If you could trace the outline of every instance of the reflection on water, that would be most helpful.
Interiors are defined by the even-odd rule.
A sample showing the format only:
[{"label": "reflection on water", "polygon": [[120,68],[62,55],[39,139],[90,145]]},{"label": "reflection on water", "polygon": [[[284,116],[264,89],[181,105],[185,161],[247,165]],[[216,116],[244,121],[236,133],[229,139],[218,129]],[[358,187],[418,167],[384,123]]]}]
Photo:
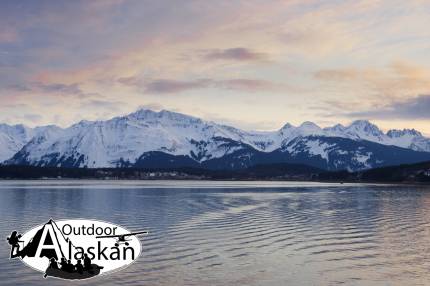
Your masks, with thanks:
[{"label": "reflection on water", "polygon": [[[136,263],[123,271],[110,275],[76,283],[80,285],[232,285],[428,285],[430,278],[430,187],[311,184],[301,183],[260,183],[144,182],[57,182],[0,182],[0,237],[4,238],[14,229],[24,231],[49,219],[86,218],[103,220],[122,225],[129,229],[147,229],[151,234],[143,238],[143,253]],[[24,266],[20,261],[8,260],[9,248],[5,239],[0,248],[0,285],[65,285],[71,282],[51,279],[43,280],[40,273]]]}]

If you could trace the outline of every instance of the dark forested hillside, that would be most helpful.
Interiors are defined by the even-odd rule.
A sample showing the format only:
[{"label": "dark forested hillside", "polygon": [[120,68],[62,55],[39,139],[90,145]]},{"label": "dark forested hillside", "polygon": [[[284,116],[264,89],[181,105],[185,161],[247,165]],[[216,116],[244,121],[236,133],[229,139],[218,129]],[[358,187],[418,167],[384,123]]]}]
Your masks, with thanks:
[{"label": "dark forested hillside", "polygon": [[300,164],[279,163],[275,164],[261,164],[238,170],[214,170],[191,167],[171,168],[68,168],[46,167],[22,166],[0,166],[0,179],[125,179],[148,180],[154,179],[213,180],[291,180],[314,181],[365,182],[430,182],[430,162],[426,162],[415,164],[393,166],[366,170],[357,172],[339,171],[335,171],[331,172],[314,167]]}]

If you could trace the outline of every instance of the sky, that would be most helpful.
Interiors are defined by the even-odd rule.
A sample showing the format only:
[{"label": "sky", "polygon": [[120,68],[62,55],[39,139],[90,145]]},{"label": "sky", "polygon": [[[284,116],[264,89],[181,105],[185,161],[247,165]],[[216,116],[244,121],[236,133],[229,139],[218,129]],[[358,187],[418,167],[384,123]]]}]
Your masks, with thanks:
[{"label": "sky", "polygon": [[273,1],[266,0],[208,1],[150,1],[142,0],[62,1],[2,0],[0,4],[0,122],[12,124],[23,123],[30,126],[56,124],[65,127],[82,120],[100,120],[130,113],[140,108],[175,111],[249,130],[276,130],[288,122],[296,126],[305,121],[312,121],[323,127],[337,123],[348,124],[355,119],[369,119],[384,130],[392,128],[414,128],[430,136],[430,16],[430,1],[424,0],[365,0],[319,1],[307,0]]}]

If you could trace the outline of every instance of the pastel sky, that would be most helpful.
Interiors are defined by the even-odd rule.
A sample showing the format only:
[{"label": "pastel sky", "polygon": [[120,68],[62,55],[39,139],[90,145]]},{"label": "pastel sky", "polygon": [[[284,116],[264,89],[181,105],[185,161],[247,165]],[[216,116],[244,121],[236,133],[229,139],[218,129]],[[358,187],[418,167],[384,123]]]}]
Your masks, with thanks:
[{"label": "pastel sky", "polygon": [[274,130],[289,122],[297,125],[304,121],[312,121],[324,126],[340,123],[347,124],[355,119],[369,119],[383,128],[415,128],[430,136],[430,0],[365,0],[319,1],[307,0],[273,1],[264,0],[224,1],[150,1],[140,0],[64,1],[2,0],[0,4],[0,122],[34,125],[55,124],[66,126],[83,119],[104,119],[134,111],[140,107],[173,110],[247,129]]}]

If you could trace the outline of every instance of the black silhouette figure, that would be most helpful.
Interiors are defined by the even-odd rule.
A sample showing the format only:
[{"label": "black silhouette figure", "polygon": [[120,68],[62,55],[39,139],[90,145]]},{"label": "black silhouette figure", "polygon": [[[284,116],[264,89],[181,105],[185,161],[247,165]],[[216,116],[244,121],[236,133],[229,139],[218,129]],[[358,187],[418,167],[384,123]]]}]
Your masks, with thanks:
[{"label": "black silhouette figure", "polygon": [[60,264],[61,268],[61,270],[66,271],[67,267],[67,260],[63,257],[62,256]]},{"label": "black silhouette figure", "polygon": [[70,273],[74,272],[74,268],[75,268],[73,264],[72,265],[70,258],[67,262],[67,269],[66,271]]},{"label": "black silhouette figure", "polygon": [[91,270],[91,259],[87,256],[89,255],[85,253],[84,256],[84,269],[87,271]]},{"label": "black silhouette figure", "polygon": [[77,259],[77,264],[75,266],[76,270],[79,274],[83,274],[84,270],[84,267],[81,262],[81,259],[79,259],[78,261]]},{"label": "black silhouette figure", "polygon": [[55,258],[51,258],[50,261],[49,269],[50,268],[55,269],[59,269],[57,261]]},{"label": "black silhouette figure", "polygon": [[59,269],[58,264],[55,258],[53,257],[50,259],[50,263],[43,277],[46,278],[48,274],[47,273],[49,269],[53,269],[57,270]]},{"label": "black silhouette figure", "polygon": [[[23,242],[19,240],[22,236],[20,233],[18,236],[17,231],[13,231],[10,236],[10,237],[7,238],[8,241],[11,246],[10,258],[14,258],[18,256],[19,256],[19,251],[20,245],[19,247],[19,242]],[[14,254],[15,250],[16,248],[16,254]]]}]

